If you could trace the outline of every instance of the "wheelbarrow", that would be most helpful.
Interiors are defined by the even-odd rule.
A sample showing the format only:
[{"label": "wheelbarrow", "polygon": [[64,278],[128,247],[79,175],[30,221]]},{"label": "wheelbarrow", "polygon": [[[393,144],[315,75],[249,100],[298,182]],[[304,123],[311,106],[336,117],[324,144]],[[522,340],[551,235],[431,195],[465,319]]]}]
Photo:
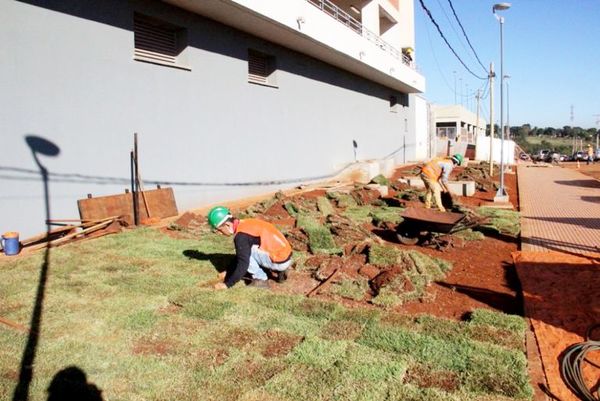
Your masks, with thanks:
[{"label": "wheelbarrow", "polygon": [[396,234],[399,242],[405,245],[416,245],[420,240],[434,236],[440,235],[449,235],[461,231],[479,224],[479,222],[463,223],[467,214],[451,212],[441,212],[436,210],[421,208],[407,208],[400,216],[404,219],[397,227]]}]

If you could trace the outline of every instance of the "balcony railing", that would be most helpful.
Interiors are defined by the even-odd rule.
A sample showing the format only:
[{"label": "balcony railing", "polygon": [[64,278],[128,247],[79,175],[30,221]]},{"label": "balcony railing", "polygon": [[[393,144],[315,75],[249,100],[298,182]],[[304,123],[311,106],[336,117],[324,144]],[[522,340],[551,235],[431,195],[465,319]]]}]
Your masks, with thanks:
[{"label": "balcony railing", "polygon": [[387,53],[400,60],[406,65],[412,68],[415,68],[413,62],[407,55],[402,53],[385,41],[378,35],[366,28],[358,21],[343,10],[328,0],[305,0],[313,5],[339,22],[343,24],[358,34],[364,37],[375,44]]}]

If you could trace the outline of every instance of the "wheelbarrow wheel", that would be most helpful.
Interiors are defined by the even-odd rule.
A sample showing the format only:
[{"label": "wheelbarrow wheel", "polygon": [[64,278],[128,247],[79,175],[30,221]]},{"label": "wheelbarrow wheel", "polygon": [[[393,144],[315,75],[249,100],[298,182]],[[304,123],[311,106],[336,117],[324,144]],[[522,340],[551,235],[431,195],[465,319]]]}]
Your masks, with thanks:
[{"label": "wheelbarrow wheel", "polygon": [[409,236],[408,237],[406,233],[402,234],[400,233],[396,233],[398,241],[402,244],[405,245],[415,245],[419,242],[419,238],[418,236],[414,237]]},{"label": "wheelbarrow wheel", "polygon": [[406,245],[416,245],[419,241],[419,232],[414,228],[412,224],[409,224],[405,221],[398,226],[396,233],[397,238],[400,243]]}]

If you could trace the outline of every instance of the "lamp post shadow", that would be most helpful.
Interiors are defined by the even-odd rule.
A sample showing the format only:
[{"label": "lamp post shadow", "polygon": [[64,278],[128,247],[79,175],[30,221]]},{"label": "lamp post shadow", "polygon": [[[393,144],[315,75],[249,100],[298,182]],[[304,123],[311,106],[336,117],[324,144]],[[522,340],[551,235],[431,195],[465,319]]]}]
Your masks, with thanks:
[{"label": "lamp post shadow", "polygon": [[[36,351],[39,338],[43,308],[43,303],[48,272],[50,264],[50,244],[46,249],[41,267],[34,305],[31,318],[29,335],[23,352],[20,367],[18,382],[13,395],[13,401],[27,401],[29,397],[29,390],[33,375],[33,370]],[[45,211],[46,219],[46,233],[49,234],[51,227],[49,223],[51,219],[50,214],[49,189],[48,182],[48,170],[40,162],[38,155],[54,157],[61,153],[57,145],[43,138],[32,135],[26,135],[25,140],[31,151],[34,160],[39,169],[43,180]]]}]

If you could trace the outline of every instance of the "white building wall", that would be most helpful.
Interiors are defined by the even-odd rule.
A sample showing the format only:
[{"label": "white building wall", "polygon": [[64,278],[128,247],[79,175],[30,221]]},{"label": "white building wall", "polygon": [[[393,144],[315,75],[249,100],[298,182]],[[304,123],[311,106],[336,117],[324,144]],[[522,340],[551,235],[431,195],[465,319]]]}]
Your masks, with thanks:
[{"label": "white building wall", "polygon": [[[15,230],[26,236],[44,231],[45,207],[42,177],[24,138],[28,135],[41,136],[61,148],[58,157],[38,157],[50,174],[49,189],[51,218],[78,218],[76,201],[91,193],[96,196],[120,193],[130,186],[129,153],[133,145],[133,132],[139,133],[140,169],[147,190],[157,182],[173,187],[180,211],[240,196],[248,196],[335,174],[338,167],[354,162],[352,140],[358,142],[358,160],[380,159],[414,142],[414,104],[391,113],[389,99],[402,93],[273,43],[160,2],[107,0],[96,4],[64,0],[48,8],[45,1],[0,2],[0,37],[11,38],[0,49],[0,120],[3,132],[0,153],[0,232]],[[189,71],[133,61],[133,11],[161,18],[188,30],[188,46],[185,50]],[[247,83],[247,52],[249,47],[277,57],[277,89]]]},{"label": "white building wall", "polygon": [[[480,136],[477,137],[476,152],[476,160],[485,161],[489,161],[490,157],[490,137]],[[505,165],[511,165],[515,164],[515,142],[511,140],[504,140],[504,150],[503,157]],[[501,147],[502,142],[500,138],[493,138],[493,161],[496,163],[500,163],[501,159],[502,145]]]},{"label": "white building wall", "polygon": [[409,160],[418,161],[427,159],[429,151],[428,149],[430,132],[429,129],[428,113],[427,108],[427,103],[426,99],[418,95],[410,97],[414,100],[415,122],[415,139],[416,143],[414,156]]}]

